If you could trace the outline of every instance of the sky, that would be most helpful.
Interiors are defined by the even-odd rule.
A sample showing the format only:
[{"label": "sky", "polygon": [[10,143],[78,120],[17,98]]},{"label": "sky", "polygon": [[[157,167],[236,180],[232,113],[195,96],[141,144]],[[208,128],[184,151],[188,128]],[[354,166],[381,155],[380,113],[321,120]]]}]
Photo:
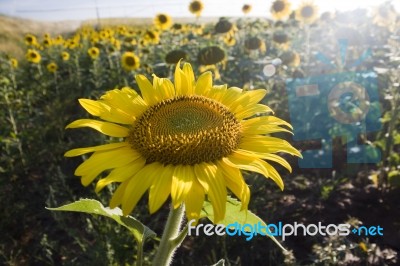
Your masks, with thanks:
[{"label": "sky", "polygon": [[[189,17],[194,16],[188,12],[188,6],[191,0],[67,0],[0,0],[0,14],[4,14],[12,16],[45,21],[76,20],[95,19],[98,13],[100,18],[115,17],[153,17],[159,13],[166,13],[173,17]],[[235,16],[239,16],[243,15],[241,9],[244,4],[249,4],[253,7],[249,16],[269,16],[269,9],[273,0],[202,0],[204,7],[202,16],[206,17]],[[368,8],[379,5],[387,0],[313,0],[319,7],[321,12],[331,10],[352,10],[360,7]],[[290,0],[293,9],[299,6],[302,0]],[[391,0],[399,13],[400,11],[400,0]]]}]

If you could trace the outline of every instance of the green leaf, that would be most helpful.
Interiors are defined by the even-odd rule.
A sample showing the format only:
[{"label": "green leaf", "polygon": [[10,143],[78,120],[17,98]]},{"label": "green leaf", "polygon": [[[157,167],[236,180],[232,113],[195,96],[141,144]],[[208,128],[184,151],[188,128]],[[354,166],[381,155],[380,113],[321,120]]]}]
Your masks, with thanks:
[{"label": "green leaf", "polygon": [[[222,224],[226,226],[236,222],[242,225],[247,224],[255,225],[256,224],[261,223],[262,226],[267,226],[267,224],[259,217],[250,211],[241,210],[241,202],[228,196],[226,206],[226,214],[224,220],[218,222],[218,224]],[[213,222],[213,209],[211,203],[206,201],[203,206],[202,211],[200,215],[202,217],[206,217]],[[267,236],[271,238],[282,250],[287,251],[278,241],[275,237],[267,234]],[[244,227],[245,231],[249,232],[251,230],[247,227]]]},{"label": "green leaf", "polygon": [[148,238],[152,238],[156,236],[155,232],[154,232],[136,219],[130,216],[123,216],[121,208],[110,209],[109,207],[105,207],[98,201],[91,199],[81,199],[81,200],[55,208],[45,208],[52,211],[65,211],[82,212],[84,213],[101,215],[112,219],[129,230],[133,235],[138,244],[138,261],[138,265],[142,265],[139,262],[141,260],[144,241]]}]

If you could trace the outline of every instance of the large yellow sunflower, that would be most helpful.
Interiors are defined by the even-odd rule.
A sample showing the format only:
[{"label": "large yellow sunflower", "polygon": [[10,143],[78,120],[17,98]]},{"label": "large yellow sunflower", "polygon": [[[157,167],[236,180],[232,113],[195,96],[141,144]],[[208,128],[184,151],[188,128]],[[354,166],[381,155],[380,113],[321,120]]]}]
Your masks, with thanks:
[{"label": "large yellow sunflower", "polygon": [[308,23],[306,24],[313,23],[318,17],[318,7],[312,2],[305,2],[296,10],[295,15],[296,20],[298,20],[304,23]]},{"label": "large yellow sunflower", "polygon": [[166,14],[158,14],[154,19],[154,23],[156,27],[162,30],[166,30],[170,28],[172,25],[172,21],[171,17]]},{"label": "large yellow sunflower", "polygon": [[90,153],[94,153],[76,169],[75,175],[82,177],[82,184],[86,186],[102,173],[107,172],[97,183],[96,188],[97,192],[113,182],[120,183],[114,193],[110,202],[111,208],[121,205],[125,216],[131,212],[145,192],[149,190],[149,209],[151,213],[157,211],[170,196],[174,209],[185,203],[187,219],[198,219],[205,199],[209,200],[213,206],[216,223],[224,218],[228,189],[241,200],[243,209],[247,209],[250,197],[250,191],[240,170],[254,171],[273,180],[282,190],[284,185],[279,173],[267,160],[283,165],[290,171],[291,167],[286,160],[275,153],[282,152],[300,156],[299,152],[286,141],[267,134],[284,131],[290,132],[290,124],[270,114],[272,110],[267,106],[259,103],[266,94],[265,90],[244,91],[236,87],[216,86],[212,84],[212,76],[210,72],[204,72],[196,81],[191,65],[186,62],[181,70],[179,63],[175,71],[174,85],[170,80],[153,75],[153,84],[144,75],[137,75],[136,80],[142,95],[127,87],[106,92],[99,100],[79,99],[80,104],[92,115],[102,120],[80,119],[69,124],[67,128],[89,127],[98,131],[119,141],[97,146],[73,149],[64,154],[69,157]]},{"label": "large yellow sunflower", "polygon": [[271,13],[274,19],[279,20],[286,18],[289,14],[290,13],[290,9],[291,3],[286,0],[275,0],[272,4],[270,10]]}]

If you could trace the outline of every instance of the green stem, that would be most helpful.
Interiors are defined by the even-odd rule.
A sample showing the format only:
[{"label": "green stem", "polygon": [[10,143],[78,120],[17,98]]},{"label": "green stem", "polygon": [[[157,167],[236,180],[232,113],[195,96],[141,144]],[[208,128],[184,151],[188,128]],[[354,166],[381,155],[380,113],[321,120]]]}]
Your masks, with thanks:
[{"label": "green stem", "polygon": [[171,206],[169,215],[164,230],[158,250],[154,260],[153,261],[154,266],[162,266],[166,265],[167,266],[171,264],[172,258],[174,254],[176,249],[179,247],[183,240],[186,235],[187,231],[186,229],[180,232],[180,228],[184,215],[184,207],[182,204],[179,208],[175,209]]}]

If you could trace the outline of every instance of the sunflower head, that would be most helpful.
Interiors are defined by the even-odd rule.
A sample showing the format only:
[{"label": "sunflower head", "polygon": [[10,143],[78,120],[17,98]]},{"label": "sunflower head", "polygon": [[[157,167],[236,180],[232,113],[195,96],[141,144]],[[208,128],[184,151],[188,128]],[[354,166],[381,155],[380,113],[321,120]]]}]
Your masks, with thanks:
[{"label": "sunflower head", "polygon": [[293,51],[287,51],[281,54],[280,58],[282,60],[282,64],[287,65],[293,67],[297,67],[300,65],[301,59],[300,61],[300,56],[297,52]]},{"label": "sunflower head", "polygon": [[70,54],[68,52],[64,51],[61,53],[61,57],[63,61],[68,61],[70,58]]},{"label": "sunflower head", "polygon": [[198,59],[199,64],[204,65],[214,65],[218,63],[220,63],[224,61],[226,57],[225,51],[221,48],[218,46],[210,46],[204,48],[200,50],[197,57]]},{"label": "sunflower head", "polygon": [[10,66],[14,69],[18,68],[18,60],[14,58],[10,58],[9,60]]},{"label": "sunflower head", "polygon": [[318,7],[314,4],[311,2],[305,2],[296,10],[295,15],[296,20],[308,24],[313,23],[318,17]]},{"label": "sunflower head", "polygon": [[276,154],[282,152],[300,156],[299,152],[286,141],[268,135],[275,132],[290,132],[290,124],[270,114],[272,110],[265,105],[259,103],[266,94],[265,90],[244,91],[236,87],[218,86],[213,85],[211,72],[205,72],[196,81],[191,65],[186,63],[181,69],[178,62],[175,72],[174,83],[167,79],[154,76],[152,84],[143,74],[135,77],[142,95],[127,87],[106,92],[99,100],[80,99],[80,104],[92,115],[100,119],[80,119],[69,124],[67,128],[89,127],[111,137],[117,137],[119,141],[98,146],[74,149],[67,152],[65,156],[77,156],[88,153],[94,153],[76,169],[75,175],[82,177],[82,183],[87,186],[106,170],[109,174],[97,181],[96,192],[113,183],[119,183],[110,202],[111,209],[121,204],[124,215],[130,213],[147,190],[149,191],[149,208],[151,213],[155,213],[170,197],[174,209],[185,203],[187,218],[197,220],[205,200],[211,201],[214,212],[214,224],[223,219],[225,215],[228,190],[242,201],[242,209],[247,209],[250,198],[250,190],[242,175],[241,170],[253,171],[273,180],[283,190],[283,182],[279,174],[269,161],[280,164],[290,170],[290,166],[285,159]]},{"label": "sunflower head", "polygon": [[188,55],[186,51],[182,50],[172,50],[167,54],[165,58],[165,62],[168,64],[172,64],[175,65],[181,60],[186,60],[188,59]]},{"label": "sunflower head", "polygon": [[53,42],[52,41],[50,38],[44,38],[42,42],[44,47],[48,47],[52,45]]},{"label": "sunflower head", "polygon": [[245,48],[250,51],[259,50],[263,52],[266,50],[265,42],[258,37],[257,36],[253,36],[246,39],[244,43]]},{"label": "sunflower head", "polygon": [[41,61],[41,55],[37,51],[32,49],[28,49],[27,53],[26,54],[26,58],[29,62],[37,64]]},{"label": "sunflower head", "polygon": [[158,14],[154,19],[154,23],[157,28],[162,30],[166,30],[170,28],[172,25],[172,21],[171,17],[166,14]]},{"label": "sunflower head", "polygon": [[226,19],[225,18],[221,18],[216,24],[214,29],[216,33],[219,33],[224,34],[232,31],[234,27],[233,23],[232,23]]},{"label": "sunflower head", "polygon": [[190,12],[198,17],[200,16],[202,11],[204,8],[203,3],[199,0],[196,0],[192,1],[189,5],[189,10]]},{"label": "sunflower head", "polygon": [[272,38],[274,43],[280,48],[285,50],[286,49],[288,48],[290,39],[289,40],[289,36],[283,31],[275,31]]},{"label": "sunflower head", "polygon": [[122,66],[124,70],[129,71],[135,70],[139,68],[140,64],[140,61],[138,57],[132,52],[126,52],[122,55],[121,62]]},{"label": "sunflower head", "polygon": [[25,41],[26,45],[32,46],[37,44],[37,40],[36,36],[35,36],[31,34],[26,34],[25,37]]},{"label": "sunflower head", "polygon": [[54,62],[49,63],[46,67],[47,69],[50,73],[55,73],[58,69],[58,67],[56,63]]},{"label": "sunflower head", "polygon": [[145,45],[147,43],[158,44],[160,40],[159,33],[153,30],[147,30],[144,34],[143,40]]},{"label": "sunflower head", "polygon": [[100,52],[99,48],[95,47],[92,47],[88,49],[88,54],[90,57],[90,58],[94,60],[98,58],[100,54]]},{"label": "sunflower head", "polygon": [[286,18],[290,13],[290,9],[291,3],[286,0],[275,0],[272,4],[270,10],[271,13],[274,19],[279,20]]},{"label": "sunflower head", "polygon": [[252,6],[248,4],[244,4],[242,7],[242,12],[245,14],[249,14],[247,13],[251,12],[252,8]]},{"label": "sunflower head", "polygon": [[225,35],[224,39],[224,43],[228,46],[234,46],[236,44],[236,40],[235,37],[229,34]]}]

